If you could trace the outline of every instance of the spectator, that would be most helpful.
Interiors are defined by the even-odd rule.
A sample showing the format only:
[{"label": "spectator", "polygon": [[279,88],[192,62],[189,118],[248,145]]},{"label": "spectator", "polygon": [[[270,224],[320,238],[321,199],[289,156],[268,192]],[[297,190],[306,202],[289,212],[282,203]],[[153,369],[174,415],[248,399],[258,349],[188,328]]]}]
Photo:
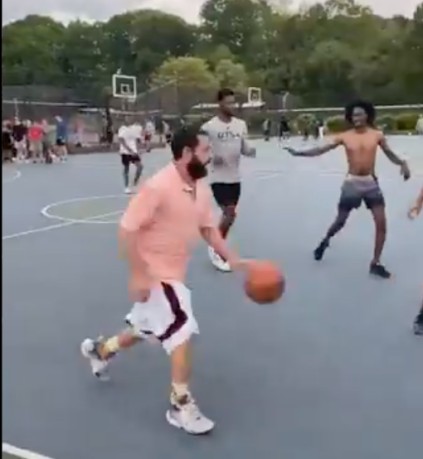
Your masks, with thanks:
[{"label": "spectator", "polygon": [[28,129],[29,151],[32,156],[33,163],[42,162],[43,160],[43,137],[44,133],[43,126],[37,121],[29,125]]},{"label": "spectator", "polygon": [[13,161],[13,154],[14,148],[12,134],[12,127],[11,123],[7,122],[2,122],[2,153],[3,161]]},{"label": "spectator", "polygon": [[68,131],[66,123],[60,116],[56,116],[56,154],[61,161],[65,161],[67,159],[68,155],[67,140],[68,142]]},{"label": "spectator", "polygon": [[14,146],[16,150],[16,156],[18,161],[25,161],[27,158],[27,134],[28,130],[24,123],[17,118],[15,118],[12,128],[12,135]]}]

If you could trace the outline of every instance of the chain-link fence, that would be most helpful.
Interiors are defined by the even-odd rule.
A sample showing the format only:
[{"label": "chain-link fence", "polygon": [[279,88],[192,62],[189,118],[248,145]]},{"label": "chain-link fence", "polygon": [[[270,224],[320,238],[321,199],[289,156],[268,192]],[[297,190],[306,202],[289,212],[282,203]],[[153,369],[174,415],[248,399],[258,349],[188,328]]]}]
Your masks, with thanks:
[{"label": "chain-link fence", "polygon": [[53,126],[57,117],[62,118],[67,123],[69,139],[71,143],[86,144],[98,143],[102,134],[102,118],[100,112],[86,113],[81,110],[92,104],[98,97],[82,97],[81,94],[72,89],[46,86],[2,86],[2,120],[9,120],[13,118],[31,121],[45,121]]},{"label": "chain-link fence", "polygon": [[[159,87],[154,87],[143,93],[138,95],[131,103],[132,110],[140,113],[151,114],[159,113],[169,117],[186,115],[197,107],[206,106],[212,106],[216,101],[216,89],[206,89],[194,86],[190,87],[178,85],[175,81],[170,83]],[[300,98],[287,92],[282,92],[278,94],[272,93],[262,88],[261,93],[261,98],[263,102],[263,110],[275,111],[285,109],[297,108],[302,105]],[[248,91],[237,92],[237,99],[240,105],[245,105],[248,101]]]},{"label": "chain-link fence", "polygon": [[[77,89],[42,86],[3,86],[2,120],[16,117],[22,120],[38,121],[45,120],[52,123],[57,116],[66,120],[70,137],[78,138],[78,143],[89,144],[98,142],[105,137],[108,120],[112,120],[113,130],[116,131],[122,122],[122,117],[128,115],[135,121],[141,122],[148,118],[157,120],[163,118],[171,122],[189,114],[207,117],[213,112],[216,105],[216,89],[206,89],[194,86],[190,87],[179,85],[175,81],[159,87],[153,87],[132,99],[113,98],[105,88],[96,88],[82,87]],[[248,91],[236,93],[241,112],[247,117],[253,112],[259,112],[264,116],[269,112],[300,107],[300,99],[288,93],[273,94],[261,89],[261,104],[248,108]]]}]

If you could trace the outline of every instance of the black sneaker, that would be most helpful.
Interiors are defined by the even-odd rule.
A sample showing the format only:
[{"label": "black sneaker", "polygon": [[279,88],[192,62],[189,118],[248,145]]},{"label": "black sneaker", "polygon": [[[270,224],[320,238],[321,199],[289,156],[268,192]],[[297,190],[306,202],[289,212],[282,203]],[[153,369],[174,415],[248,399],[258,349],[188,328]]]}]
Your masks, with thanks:
[{"label": "black sneaker", "polygon": [[314,257],[316,261],[321,261],[327,248],[329,247],[329,242],[325,240],[324,239],[314,251]]},{"label": "black sneaker", "polygon": [[378,263],[372,263],[370,267],[370,274],[371,274],[378,277],[383,279],[387,279],[391,278],[391,274],[382,264]]},{"label": "black sneaker", "polygon": [[415,322],[413,326],[414,334],[418,336],[423,336],[423,321],[415,321]]}]

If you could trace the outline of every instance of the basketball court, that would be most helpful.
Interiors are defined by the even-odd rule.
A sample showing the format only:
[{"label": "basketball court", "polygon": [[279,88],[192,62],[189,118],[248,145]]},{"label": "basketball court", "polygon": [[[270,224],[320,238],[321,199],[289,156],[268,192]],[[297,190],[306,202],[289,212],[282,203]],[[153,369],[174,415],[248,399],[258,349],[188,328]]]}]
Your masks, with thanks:
[{"label": "basketball court", "polygon": [[[258,306],[248,301],[243,292],[240,276],[218,273],[210,266],[205,245],[201,245],[193,257],[188,276],[201,333],[196,345],[193,391],[205,413],[218,423],[212,435],[196,439],[170,427],[165,421],[169,384],[169,369],[165,354],[156,345],[142,345],[116,359],[111,368],[112,381],[105,384],[94,380],[79,353],[79,344],[85,337],[116,332],[128,310],[126,266],[118,257],[116,224],[129,199],[122,194],[120,157],[110,154],[71,157],[66,164],[3,166],[3,441],[8,443],[3,459],[96,459],[129,459],[135,457],[187,459],[282,457],[289,459],[391,459],[418,457],[421,453],[421,414],[423,410],[423,340],[412,335],[411,325],[421,303],[423,272],[423,217],[412,223],[406,218],[407,208],[414,200],[423,182],[422,139],[415,137],[394,137],[390,141],[395,151],[408,156],[414,177],[404,184],[396,168],[380,155],[378,170],[388,205],[389,232],[384,261],[396,275],[390,282],[369,278],[368,266],[373,246],[373,226],[370,215],[362,208],[353,215],[346,230],[335,240],[321,264],[313,261],[312,252],[334,216],[346,165],[341,149],[318,159],[291,158],[276,141],[256,141],[258,159],[243,159],[244,180],[242,200],[231,243],[246,257],[276,260],[287,276],[287,290],[283,299],[271,306]],[[146,175],[151,175],[170,159],[170,152],[157,150],[145,157]],[[303,143],[293,138],[289,144],[295,147]],[[46,456],[13,449],[10,445]]]}]

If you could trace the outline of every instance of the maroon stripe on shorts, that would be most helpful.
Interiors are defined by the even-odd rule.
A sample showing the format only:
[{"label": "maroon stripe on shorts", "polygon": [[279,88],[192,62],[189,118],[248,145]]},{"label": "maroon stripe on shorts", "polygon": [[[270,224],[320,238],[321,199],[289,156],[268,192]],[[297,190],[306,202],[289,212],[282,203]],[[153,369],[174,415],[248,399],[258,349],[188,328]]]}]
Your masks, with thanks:
[{"label": "maroon stripe on shorts", "polygon": [[169,284],[162,282],[162,287],[166,298],[169,303],[171,309],[174,316],[174,320],[169,326],[163,334],[157,337],[158,340],[163,341],[167,340],[170,338],[181,329],[183,325],[187,322],[188,318],[186,312],[182,310],[180,302],[178,297],[173,287]]}]

